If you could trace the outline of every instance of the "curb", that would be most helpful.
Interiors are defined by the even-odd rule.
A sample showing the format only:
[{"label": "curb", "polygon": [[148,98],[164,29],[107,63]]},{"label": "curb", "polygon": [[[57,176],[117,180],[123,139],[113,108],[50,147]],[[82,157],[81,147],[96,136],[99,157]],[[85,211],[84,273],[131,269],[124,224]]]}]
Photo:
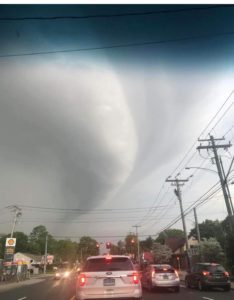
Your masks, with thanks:
[{"label": "curb", "polygon": [[36,283],[35,280],[45,279],[50,277],[53,275],[49,274],[41,274],[39,275],[33,275],[25,280],[19,281],[20,282],[14,281],[9,281],[11,282],[6,281],[0,282],[0,291],[6,289],[10,289],[12,287],[19,287],[24,285],[28,285]]}]

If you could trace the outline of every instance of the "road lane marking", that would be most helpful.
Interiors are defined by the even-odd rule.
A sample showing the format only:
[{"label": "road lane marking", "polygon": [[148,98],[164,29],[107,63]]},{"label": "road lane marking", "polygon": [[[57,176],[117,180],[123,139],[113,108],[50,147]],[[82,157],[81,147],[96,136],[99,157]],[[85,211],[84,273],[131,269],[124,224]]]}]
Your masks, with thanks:
[{"label": "road lane marking", "polygon": [[214,300],[214,299],[206,297],[202,297],[203,299],[208,300]]},{"label": "road lane marking", "polygon": [[18,299],[16,300],[23,300],[28,298],[26,297],[23,297]]}]

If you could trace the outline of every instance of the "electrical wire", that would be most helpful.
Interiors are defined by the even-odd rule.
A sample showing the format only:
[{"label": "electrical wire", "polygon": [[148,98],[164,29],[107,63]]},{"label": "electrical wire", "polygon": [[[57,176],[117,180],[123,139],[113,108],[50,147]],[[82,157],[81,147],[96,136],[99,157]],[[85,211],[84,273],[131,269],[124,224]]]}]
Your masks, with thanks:
[{"label": "electrical wire", "polygon": [[[223,188],[219,187],[209,195],[201,201],[194,206],[192,208],[191,206],[184,211],[184,216],[185,216],[190,213],[193,209],[194,207],[196,208],[204,204],[214,198],[211,196],[213,196],[219,192],[219,191]],[[157,235],[161,232],[168,229],[174,225],[181,219],[181,215],[180,215],[173,220],[166,226],[162,229],[155,234]],[[218,182],[214,185],[204,194],[197,200],[193,203],[195,203],[202,199],[200,198],[203,197],[205,195],[219,184],[219,182]],[[234,179],[234,176],[227,181],[229,182]]]},{"label": "electrical wire", "polygon": [[22,17],[0,17],[0,21],[20,21],[39,20],[37,21],[60,20],[68,19],[77,20],[83,19],[102,18],[107,18],[124,17],[145,16],[161,14],[168,14],[179,13],[196,11],[213,10],[213,9],[228,8],[233,7],[234,5],[230,4],[226,4],[222,5],[221,4],[219,5],[214,5],[194,7],[187,8],[169,9],[157,10],[155,11],[137,12],[122,13],[108,14],[84,15],[85,16],[66,15],[68,16],[50,16],[46,17],[44,16]]},{"label": "electrical wire", "polygon": [[161,40],[155,41],[147,41],[143,42],[127,43],[121,44],[92,47],[83,48],[71,49],[55,50],[47,51],[43,51],[24,53],[2,54],[1,53],[0,58],[5,58],[22,57],[31,56],[46,55],[63,53],[67,53],[82,52],[91,51],[106,50],[122,48],[142,47],[145,46],[154,46],[162,44],[173,43],[190,41],[197,40],[215,38],[225,36],[229,36],[234,35],[234,31],[233,31],[228,32],[213,33],[197,36],[190,36],[178,38]]},{"label": "electrical wire", "polygon": [[[234,90],[231,91],[231,92],[224,102],[213,117],[212,118],[207,125],[200,135],[198,139],[202,138],[201,137],[208,128],[210,125],[214,120],[223,108],[225,105],[229,100],[232,96],[234,92]],[[217,124],[210,130],[211,131],[215,128]]]}]

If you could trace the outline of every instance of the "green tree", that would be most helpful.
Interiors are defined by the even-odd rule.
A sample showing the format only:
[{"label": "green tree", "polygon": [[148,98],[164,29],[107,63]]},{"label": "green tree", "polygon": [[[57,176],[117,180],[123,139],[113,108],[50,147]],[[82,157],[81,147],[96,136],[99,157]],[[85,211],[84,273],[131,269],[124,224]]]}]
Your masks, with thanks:
[{"label": "green tree", "polygon": [[206,240],[201,242],[200,244],[200,248],[199,252],[200,256],[204,262],[214,262],[223,264],[225,259],[225,256],[223,251],[222,248],[216,238],[210,238]]},{"label": "green tree", "polygon": [[140,247],[142,250],[143,251],[151,251],[153,247],[154,241],[150,235],[147,239],[146,237],[146,240],[140,241]]},{"label": "green tree", "polygon": [[4,235],[0,237],[0,258],[3,258],[4,256],[5,241],[5,235]]},{"label": "green tree", "polygon": [[126,252],[129,254],[133,254],[136,258],[137,250],[137,236],[134,234],[128,234],[125,238],[125,244]]},{"label": "green tree", "polygon": [[126,254],[125,243],[124,241],[120,240],[119,240],[117,244],[118,250],[118,254],[122,254],[122,255]]},{"label": "green tree", "polygon": [[110,254],[115,255],[121,254],[121,252],[119,251],[121,251],[118,246],[118,245],[111,244],[110,253]]},{"label": "green tree", "polygon": [[[28,236],[22,232],[15,232],[14,234],[14,238],[16,238],[16,243],[15,252],[28,252]],[[10,235],[9,236],[10,238]]]},{"label": "green tree", "polygon": [[230,225],[228,217],[226,219],[221,222],[222,227],[224,232],[225,240],[225,244],[223,248],[224,248],[226,259],[226,266],[229,271],[231,271],[232,274],[234,274],[234,253],[233,248],[234,250],[234,234],[230,227]]},{"label": "green tree", "polygon": [[163,231],[162,231],[156,239],[155,241],[158,243],[165,244],[165,240],[170,237],[173,237],[184,238],[185,236],[183,231],[179,229],[168,229]]},{"label": "green tree", "polygon": [[84,261],[88,256],[94,255],[98,255],[99,253],[99,249],[96,247],[97,241],[88,236],[82,236],[78,245],[78,257],[80,261]]},{"label": "green tree", "polygon": [[54,250],[54,241],[52,237],[48,232],[45,226],[44,225],[41,225],[34,227],[32,231],[29,236],[29,251],[34,254],[39,254],[43,255],[45,251],[46,235],[48,238],[48,253],[49,253],[53,254]]},{"label": "green tree", "polygon": [[163,245],[160,243],[155,242],[153,245],[153,249],[154,261],[156,263],[169,263],[170,259],[171,259],[172,251],[167,245]]},{"label": "green tree", "polygon": [[[28,252],[28,236],[22,232],[14,232],[14,238],[16,238],[16,242],[15,253],[18,252],[24,252],[22,253]],[[10,234],[6,234],[8,235],[3,235],[0,239],[0,256],[2,257],[4,256],[4,252],[6,239],[10,237]]]},{"label": "green tree", "polygon": [[[214,220],[208,220],[208,219],[201,223],[199,223],[199,229],[201,238],[209,239],[210,238],[216,238],[221,245],[224,245],[225,243],[225,236],[224,229],[221,222],[217,220],[213,221]],[[196,228],[192,228],[189,234],[189,236],[193,236],[197,238],[197,235]]]},{"label": "green tree", "polygon": [[73,263],[77,260],[77,256],[78,244],[69,240],[58,240],[56,243],[56,245],[54,251],[55,258],[57,262],[66,262]]}]

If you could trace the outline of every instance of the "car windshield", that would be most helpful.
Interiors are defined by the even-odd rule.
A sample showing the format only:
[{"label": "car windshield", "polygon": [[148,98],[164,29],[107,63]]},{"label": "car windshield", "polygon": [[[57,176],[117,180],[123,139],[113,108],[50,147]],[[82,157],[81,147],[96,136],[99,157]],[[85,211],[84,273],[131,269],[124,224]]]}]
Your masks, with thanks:
[{"label": "car windshield", "polygon": [[83,272],[92,272],[111,271],[126,271],[133,270],[134,268],[132,262],[127,258],[113,258],[109,259],[103,258],[97,258],[95,259],[89,259],[86,263],[83,269]]}]

